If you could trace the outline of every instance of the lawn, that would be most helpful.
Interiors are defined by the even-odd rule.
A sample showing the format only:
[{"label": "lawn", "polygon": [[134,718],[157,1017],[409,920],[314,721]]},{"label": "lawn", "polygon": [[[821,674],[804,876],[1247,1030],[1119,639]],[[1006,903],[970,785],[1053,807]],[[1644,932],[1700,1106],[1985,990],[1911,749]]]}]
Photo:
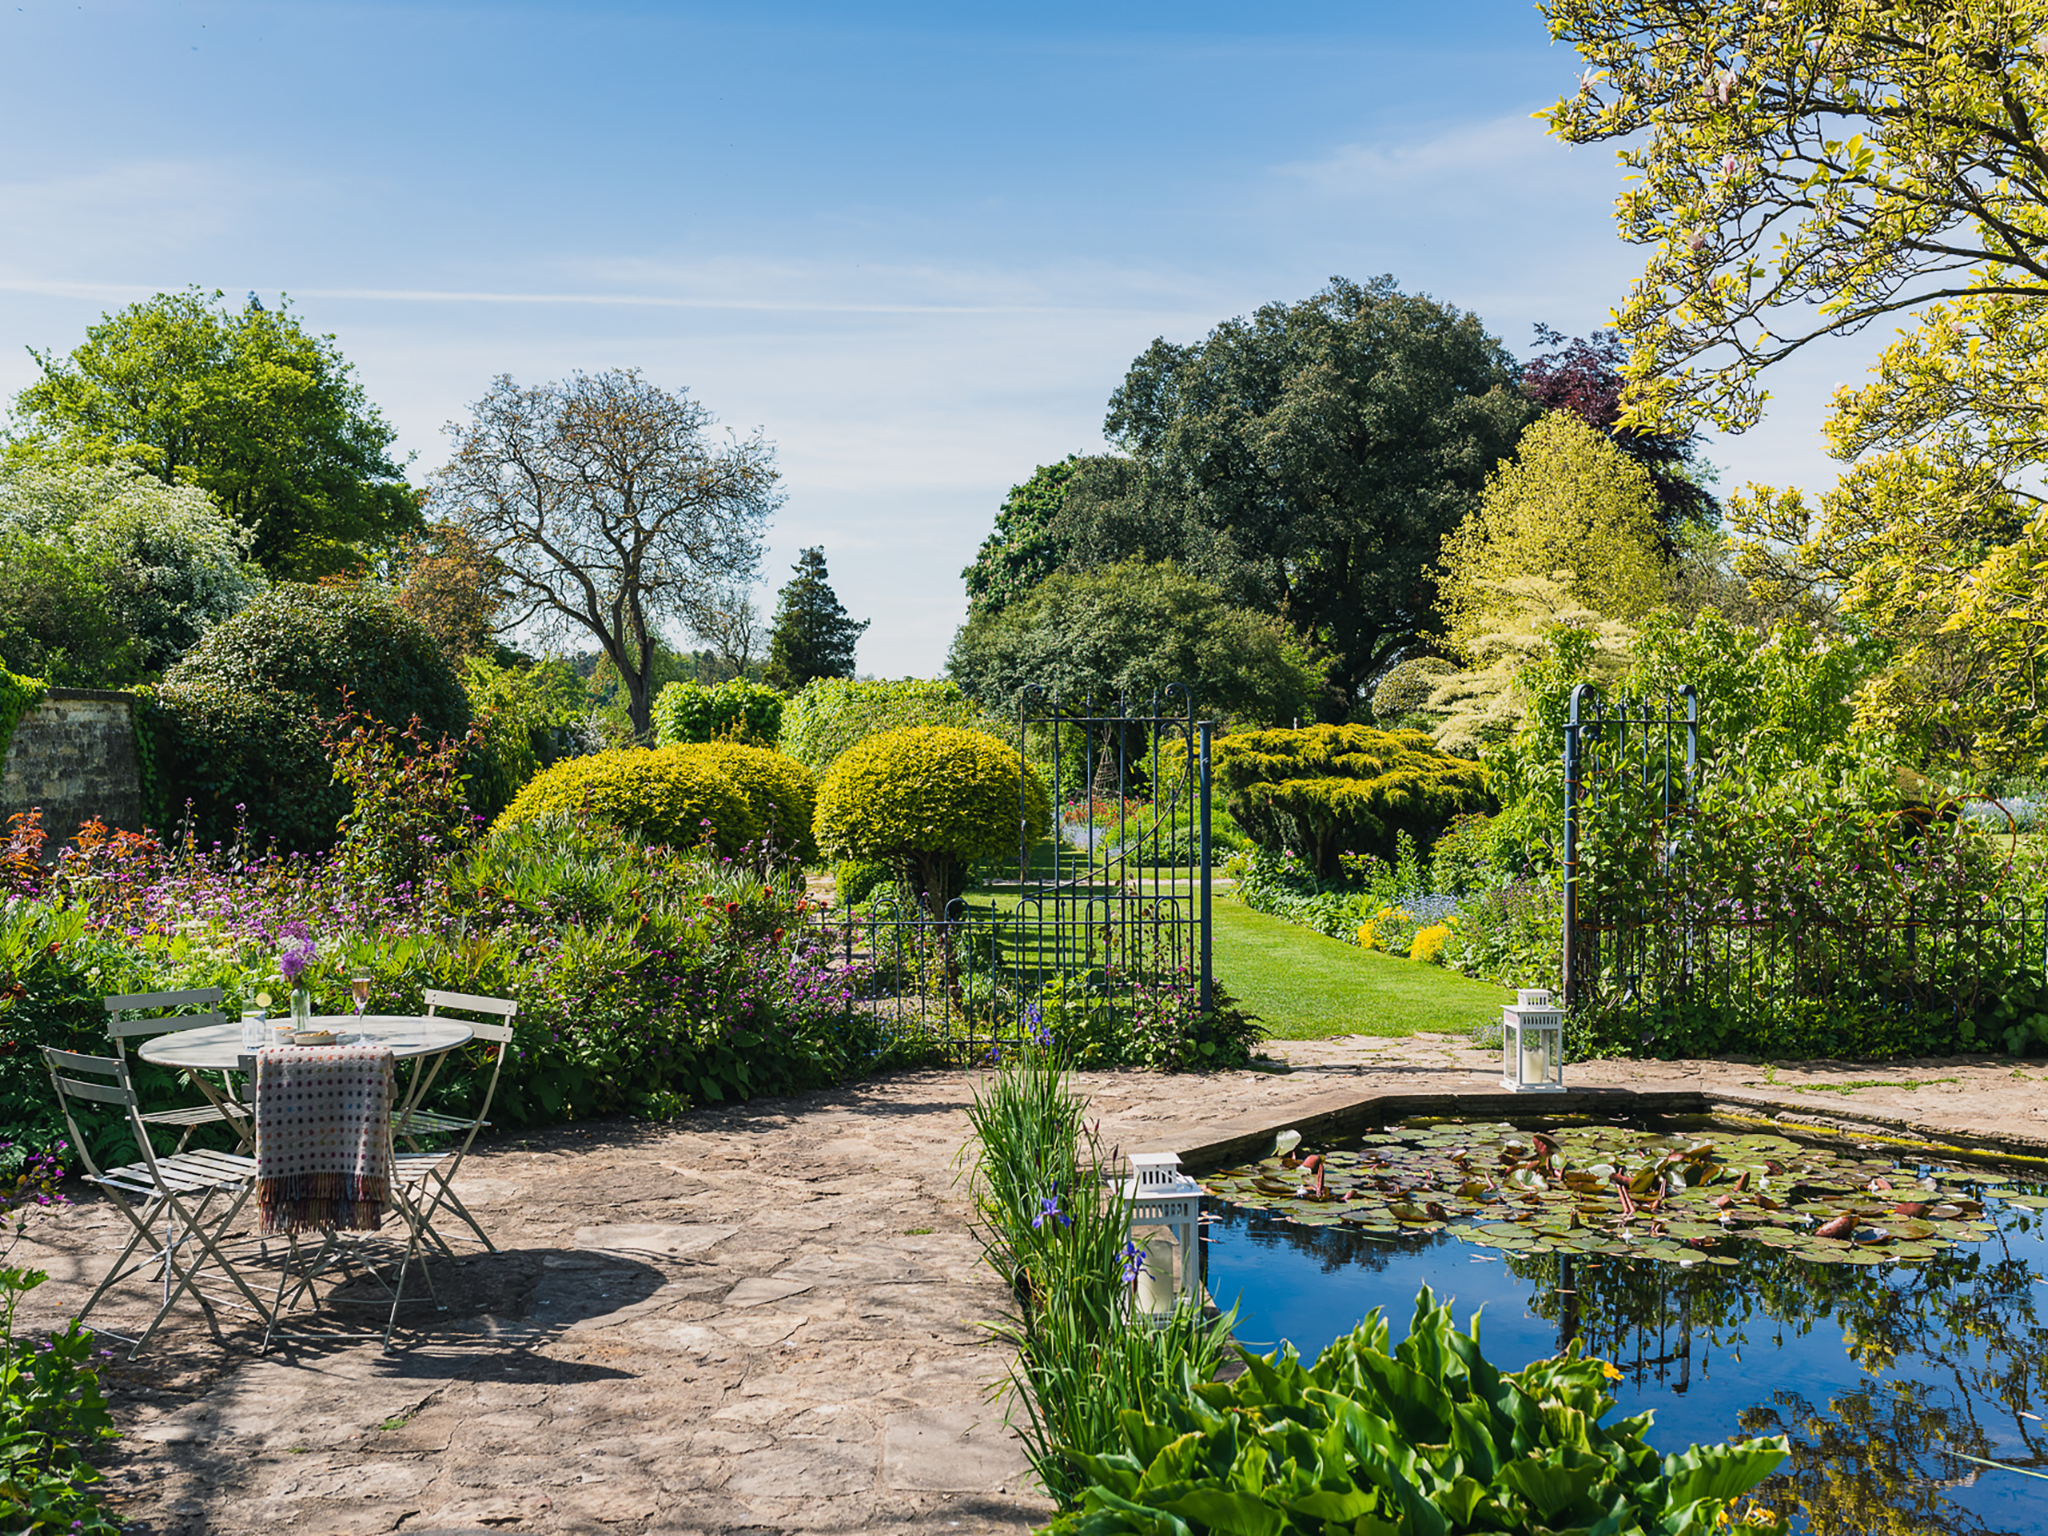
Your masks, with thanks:
[{"label": "lawn", "polygon": [[1212,950],[1215,976],[1282,1038],[1316,1038],[1348,1034],[1396,1036],[1422,1032],[1461,1032],[1499,1020],[1502,1005],[1513,1000],[1512,993],[1435,966],[1362,949],[1246,907],[1237,897],[1219,893],[1213,904]]}]

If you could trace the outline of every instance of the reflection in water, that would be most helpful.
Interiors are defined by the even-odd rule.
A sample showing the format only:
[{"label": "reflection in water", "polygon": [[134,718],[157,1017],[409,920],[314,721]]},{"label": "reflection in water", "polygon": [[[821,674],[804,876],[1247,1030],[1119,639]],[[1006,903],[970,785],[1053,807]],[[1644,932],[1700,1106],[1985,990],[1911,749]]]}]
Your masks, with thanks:
[{"label": "reflection in water", "polygon": [[1308,1227],[1212,1202],[1207,1284],[1221,1303],[1241,1298],[1240,1338],[1260,1349],[1286,1338],[1310,1356],[1376,1306],[1385,1306],[1400,1338],[1415,1291],[1425,1281],[1465,1309],[1484,1306],[1485,1349],[1502,1366],[1518,1366],[1577,1342],[1622,1370],[1617,1413],[1657,1410],[1653,1442],[1666,1451],[1735,1435],[1787,1434],[1794,1459],[1762,1492],[1812,1536],[1972,1533],[2048,1536],[2048,1482],[2013,1469],[2048,1472],[2048,1322],[2048,1216],[1998,1202],[1997,1194],[2042,1193],[2040,1185],[2003,1185],[1983,1193],[1997,1235],[1922,1263],[1868,1267],[1815,1264],[1747,1241],[1721,1249],[1739,1260],[1732,1269],[1547,1254],[1492,1254],[1438,1233],[1381,1242],[1340,1226]]}]

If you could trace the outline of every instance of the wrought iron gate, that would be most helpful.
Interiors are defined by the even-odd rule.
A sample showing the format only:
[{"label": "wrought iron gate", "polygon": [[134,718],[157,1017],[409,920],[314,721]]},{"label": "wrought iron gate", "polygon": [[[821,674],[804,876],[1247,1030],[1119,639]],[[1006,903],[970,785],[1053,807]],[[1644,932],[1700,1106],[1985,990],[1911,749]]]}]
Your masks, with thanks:
[{"label": "wrought iron gate", "polygon": [[902,895],[872,904],[864,913],[843,909],[819,914],[812,931],[835,955],[855,1009],[871,1013],[893,1030],[918,1032],[970,1061],[1025,1038],[1057,1018],[1084,1021],[1153,1005],[1166,993],[1187,989],[1205,1010],[1212,999],[1210,825],[1211,722],[1197,720],[1188,690],[1174,685],[1135,711],[1127,701],[1070,703],[1029,688],[1019,703],[1016,743],[1028,759],[1044,764],[1052,818],[1051,837],[1034,839],[1021,785],[1015,871],[987,872],[981,895],[930,913]]},{"label": "wrought iron gate", "polygon": [[[1945,877],[1958,839],[1948,825],[1957,807],[1897,804],[1876,817],[1851,807],[1811,824],[1757,821],[1751,796],[1715,794],[1718,767],[1700,756],[1701,700],[1690,685],[1666,701],[1605,697],[1586,683],[1573,690],[1564,736],[1562,989],[1565,1009],[1615,1043],[1648,1045],[1683,1024],[1689,1041],[1750,1041],[1785,1023],[1807,1040],[1825,1040],[1832,1021],[1949,1020],[1958,1046],[1995,1044],[2017,985],[2039,983],[2048,964],[2048,914],[2018,892]],[[1865,840],[1856,862],[1821,852],[1822,839],[1849,829]]]}]

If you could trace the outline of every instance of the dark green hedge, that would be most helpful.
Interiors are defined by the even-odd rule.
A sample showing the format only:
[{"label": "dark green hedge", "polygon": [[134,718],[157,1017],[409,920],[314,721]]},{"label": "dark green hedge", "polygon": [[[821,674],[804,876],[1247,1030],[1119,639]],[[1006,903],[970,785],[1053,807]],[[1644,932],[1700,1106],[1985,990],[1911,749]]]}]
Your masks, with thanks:
[{"label": "dark green hedge", "polygon": [[402,729],[416,715],[431,734],[459,734],[470,724],[469,702],[446,656],[428,629],[388,600],[365,591],[287,584],[273,587],[231,619],[217,626],[168,673],[156,696],[164,724],[166,794],[174,813],[192,799],[202,842],[229,835],[243,806],[251,832],[286,849],[317,850],[332,844],[337,822],[350,805],[347,789],[333,782],[321,743],[322,721],[341,714],[345,689],[355,710]]}]

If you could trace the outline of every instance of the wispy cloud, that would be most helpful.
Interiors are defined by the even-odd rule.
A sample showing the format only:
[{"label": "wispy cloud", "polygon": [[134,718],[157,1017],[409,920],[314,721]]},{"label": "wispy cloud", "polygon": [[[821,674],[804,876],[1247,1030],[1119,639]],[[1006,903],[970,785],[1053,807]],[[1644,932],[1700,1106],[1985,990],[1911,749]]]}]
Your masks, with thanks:
[{"label": "wispy cloud", "polygon": [[1582,184],[1613,179],[1612,160],[1600,151],[1575,150],[1548,136],[1539,122],[1520,113],[1453,125],[1429,136],[1349,143],[1317,158],[1282,163],[1275,174],[1327,197],[1350,199],[1370,195],[1399,195],[1404,202],[1437,189],[1447,196],[1469,196],[1476,185],[1507,185],[1526,195],[1556,199],[1564,190],[1559,181]]}]

